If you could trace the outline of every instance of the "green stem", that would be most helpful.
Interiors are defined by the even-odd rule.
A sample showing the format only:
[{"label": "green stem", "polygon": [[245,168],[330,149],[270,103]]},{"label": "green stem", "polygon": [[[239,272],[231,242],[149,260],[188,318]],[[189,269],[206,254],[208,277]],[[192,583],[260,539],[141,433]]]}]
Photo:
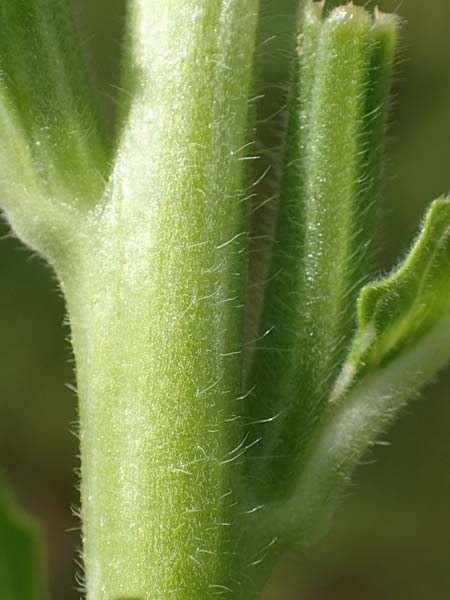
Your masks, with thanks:
[{"label": "green stem", "polygon": [[[292,85],[286,135],[286,143],[278,214],[271,269],[264,302],[259,341],[256,345],[253,368],[250,379],[250,387],[256,391],[249,398],[250,419],[257,422],[256,435],[263,438],[263,444],[268,445],[274,441],[273,430],[278,428],[277,422],[281,415],[277,412],[286,398],[280,399],[280,386],[284,375],[289,371],[292,358],[289,351],[292,347],[297,333],[294,323],[298,318],[297,314],[299,301],[297,297],[301,286],[301,272],[299,260],[303,253],[304,242],[306,161],[309,137],[309,127],[317,50],[322,24],[323,4],[307,1],[301,16],[297,53],[293,62]],[[264,453],[267,457],[263,462],[263,469],[272,461],[273,449]],[[278,490],[271,481],[266,484],[267,489]],[[273,477],[278,477],[278,471],[274,472]]]},{"label": "green stem", "polygon": [[83,550],[88,600],[205,599],[230,589],[237,598],[245,584],[240,581],[240,567],[247,562],[242,543],[245,492],[240,465],[247,446],[238,417],[242,363],[244,286],[246,276],[247,214],[243,162],[247,155],[247,99],[251,82],[257,3],[253,0],[241,2],[200,0],[160,3],[139,0],[132,3],[130,13],[131,70],[123,78],[133,95],[119,145],[116,163],[104,201],[86,220],[80,266],[63,282],[71,320],[79,386],[82,488]]},{"label": "green stem", "polygon": [[[47,0],[6,0],[0,10],[0,158],[5,175],[0,182],[2,207],[19,235],[48,258],[59,277],[68,303],[80,398],[81,488],[87,600],[196,600],[223,594],[238,599],[258,598],[270,568],[295,533],[306,544],[324,525],[337,492],[365,448],[407,396],[444,364],[429,358],[432,343],[447,353],[447,339],[436,325],[419,349],[409,343],[428,298],[413,301],[406,323],[403,302],[429,289],[435,307],[439,288],[417,281],[403,299],[401,291],[410,277],[410,263],[398,276],[365,289],[359,303],[359,329],[354,348],[335,383],[355,328],[354,298],[368,269],[374,198],[380,173],[386,103],[396,39],[396,19],[376,12],[375,19],[352,3],[323,15],[323,4],[306,1],[294,70],[276,237],[260,332],[253,357],[244,338],[244,305],[246,300],[249,184],[246,166],[251,157],[248,99],[252,81],[258,0],[130,0],[114,161],[110,160],[75,34],[64,3]],[[434,203],[425,239],[418,243],[419,259],[429,246],[434,228],[445,230],[424,271],[427,277],[446,271],[435,258],[448,249],[448,201]],[[392,303],[394,319],[384,333],[380,328]],[[448,329],[448,290],[443,283],[445,313],[441,322]],[[403,339],[407,353],[387,365]],[[365,360],[369,340],[378,362]]]},{"label": "green stem", "polygon": [[261,327],[261,341],[256,352],[251,382],[256,389],[250,415],[262,423],[260,430],[264,446],[259,475],[263,482],[263,498],[280,499],[292,485],[302,455],[326,405],[329,392],[343,360],[354,331],[354,304],[358,290],[367,276],[369,248],[373,226],[373,205],[379,178],[387,96],[395,41],[395,21],[378,15],[374,24],[365,9],[351,5],[335,9],[322,21],[322,4],[308,1],[303,12],[288,131],[278,223],[273,262]]}]

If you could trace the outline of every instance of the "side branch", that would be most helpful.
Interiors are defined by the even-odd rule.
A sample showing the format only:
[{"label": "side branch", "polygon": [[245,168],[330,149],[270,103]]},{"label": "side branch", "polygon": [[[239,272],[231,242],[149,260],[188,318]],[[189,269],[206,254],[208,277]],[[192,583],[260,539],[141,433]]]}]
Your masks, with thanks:
[{"label": "side branch", "polygon": [[322,15],[323,3],[305,2],[302,18],[291,105],[273,261],[262,318],[260,347],[256,346],[251,384],[255,387],[250,417],[263,423],[260,428],[266,458],[258,462],[263,498],[275,500],[288,493],[299,460],[325,410],[327,399],[353,336],[355,324],[354,301],[368,271],[374,204],[379,179],[386,110],[396,38],[396,19],[377,13],[373,20],[368,12],[351,4],[332,10],[324,19]]},{"label": "side branch", "polygon": [[59,252],[56,248],[69,234],[67,230],[68,222],[75,219],[75,212],[88,208],[101,197],[108,166],[106,146],[88,74],[67,2],[46,0],[5,0],[0,8],[0,204],[17,233],[30,245],[43,252],[54,262]]}]

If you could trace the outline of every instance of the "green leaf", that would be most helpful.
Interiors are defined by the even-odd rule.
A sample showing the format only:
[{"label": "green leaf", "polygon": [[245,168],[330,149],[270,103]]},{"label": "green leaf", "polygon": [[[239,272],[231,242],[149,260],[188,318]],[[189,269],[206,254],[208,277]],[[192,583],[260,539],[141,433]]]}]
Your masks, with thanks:
[{"label": "green leaf", "polygon": [[327,412],[303,462],[297,482],[296,491],[288,502],[288,509],[282,517],[285,529],[301,533],[304,541],[316,538],[327,525],[336,498],[364,453],[393,419],[406,402],[450,362],[450,198],[434,201],[424,222],[421,233],[404,262],[397,270],[385,279],[366,286],[361,292],[358,303],[358,330],[352,349],[332,392]]},{"label": "green leaf", "polygon": [[2,600],[43,600],[47,596],[45,592],[45,581],[42,568],[39,538],[37,529],[33,522],[18,509],[4,481],[0,477],[0,587]]},{"label": "green leaf", "polygon": [[[450,318],[450,200],[441,199],[434,202],[424,223],[422,231],[403,265],[388,278],[367,286],[362,290],[358,304],[359,330],[351,353],[335,390],[336,399],[341,397],[344,389],[355,383],[375,370],[384,369],[406,352],[420,343],[425,343],[427,336]],[[450,335],[448,335],[448,349],[446,353],[450,356]],[[450,333],[446,327],[437,333]],[[437,362],[440,357],[434,357]]]}]

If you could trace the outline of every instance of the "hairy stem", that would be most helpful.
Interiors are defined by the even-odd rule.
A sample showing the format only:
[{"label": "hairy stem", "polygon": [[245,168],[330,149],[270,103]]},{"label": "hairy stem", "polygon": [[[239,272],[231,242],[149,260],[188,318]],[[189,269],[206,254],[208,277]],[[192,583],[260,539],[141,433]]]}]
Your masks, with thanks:
[{"label": "hairy stem", "polygon": [[123,108],[124,122],[114,170],[104,200],[86,221],[82,261],[76,275],[64,283],[71,320],[79,384],[82,490],[83,552],[88,600],[155,599],[198,600],[230,589],[237,598],[242,588],[241,577],[244,493],[240,465],[248,443],[243,437],[239,417],[247,230],[244,159],[248,156],[247,99],[251,82],[257,1],[207,0],[160,3],[137,0],[130,5],[129,52],[133,60],[125,61],[124,83],[133,92],[133,102]]},{"label": "hairy stem", "polygon": [[282,496],[295,478],[296,462],[301,456],[327,402],[327,398],[354,331],[354,300],[368,272],[368,254],[373,226],[373,208],[379,176],[386,106],[395,41],[395,23],[387,18],[381,27],[378,14],[374,22],[364,9],[351,5],[334,9],[322,20],[323,4],[307,1],[302,15],[293,89],[274,255],[261,326],[261,340],[256,350],[251,382],[255,389],[252,417],[264,421],[260,428],[264,446],[264,460],[260,461],[260,476],[271,499]]}]

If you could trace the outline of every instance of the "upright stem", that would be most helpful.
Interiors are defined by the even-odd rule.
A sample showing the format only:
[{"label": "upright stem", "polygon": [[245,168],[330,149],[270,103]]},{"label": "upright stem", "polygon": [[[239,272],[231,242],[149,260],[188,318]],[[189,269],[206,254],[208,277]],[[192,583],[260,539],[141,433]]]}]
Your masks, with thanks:
[{"label": "upright stem", "polygon": [[294,64],[293,83],[277,225],[272,263],[250,381],[254,391],[249,415],[260,424],[258,434],[263,440],[263,458],[258,461],[258,475],[264,500],[279,500],[290,491],[311,436],[327,404],[330,390],[346,354],[355,327],[354,300],[368,273],[374,202],[379,178],[388,91],[396,36],[396,21],[378,12],[373,20],[367,11],[351,3],[333,10],[323,18],[323,4],[307,0],[302,13],[298,50]]},{"label": "upright stem", "polygon": [[123,81],[134,97],[125,119],[114,170],[103,203],[89,214],[80,248],[80,266],[64,282],[71,321],[79,385],[82,488],[83,550],[88,600],[198,600],[226,592],[240,595],[242,511],[246,508],[240,465],[247,443],[240,428],[239,407],[247,228],[243,160],[247,155],[247,100],[251,78],[257,4],[255,0],[187,0],[163,3],[141,0],[133,2],[130,14],[130,65]]}]

